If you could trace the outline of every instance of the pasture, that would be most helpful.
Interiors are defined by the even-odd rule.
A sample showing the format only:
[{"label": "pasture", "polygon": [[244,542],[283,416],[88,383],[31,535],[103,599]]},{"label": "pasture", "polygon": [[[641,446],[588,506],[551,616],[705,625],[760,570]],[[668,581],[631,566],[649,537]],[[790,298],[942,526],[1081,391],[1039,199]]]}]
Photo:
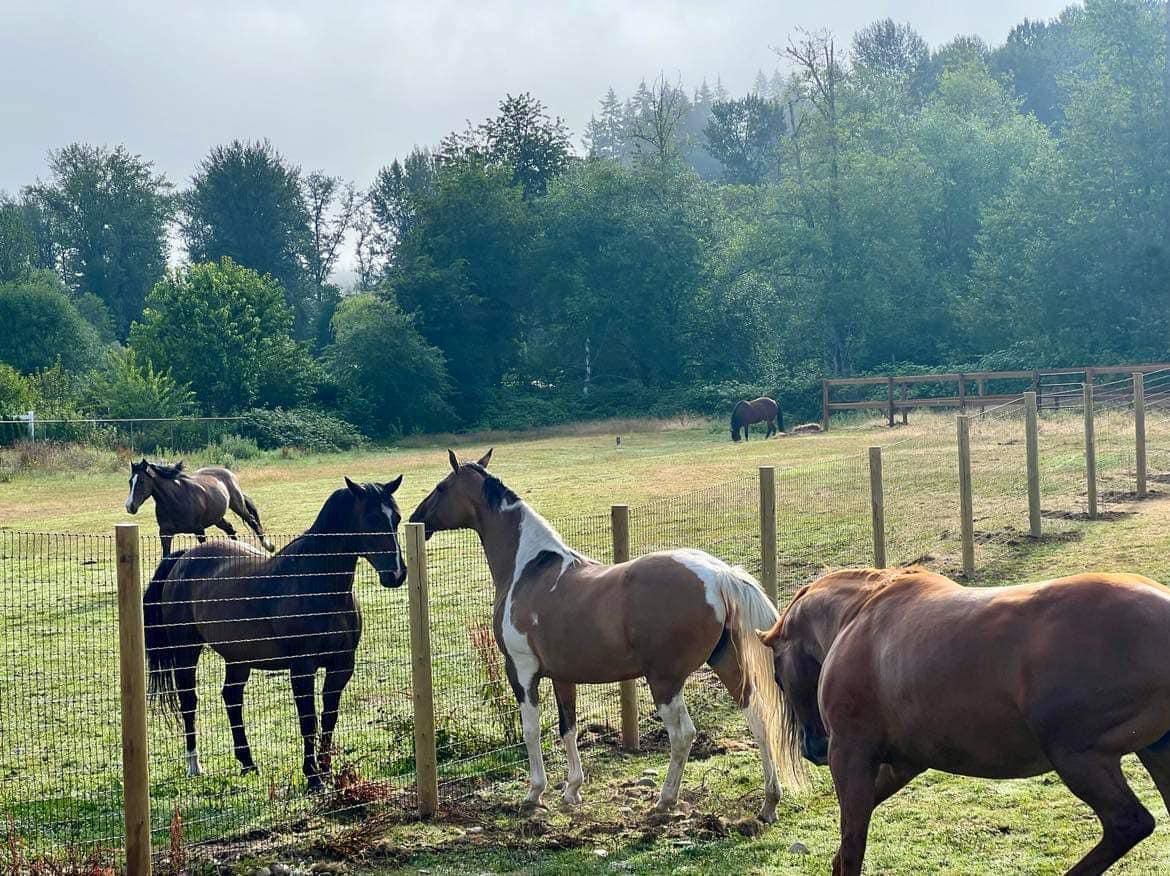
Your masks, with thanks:
[{"label": "pasture", "polygon": [[[443,807],[448,817],[422,827],[394,814],[409,806],[411,753],[406,593],[380,589],[363,562],[357,584],[367,623],[356,677],[343,702],[337,740],[351,778],[384,780],[377,830],[355,835],[352,813],[327,817],[302,792],[295,721],[286,677],[254,677],[244,701],[261,776],[237,777],[219,692],[221,665],[215,657],[200,665],[200,746],[209,775],[190,781],[181,773],[182,743],[170,722],[155,718],[151,736],[156,845],[165,847],[167,823],[178,806],[188,841],[230,839],[254,830],[293,827],[283,838],[293,847],[363,846],[375,870],[594,872],[722,871],[825,872],[837,838],[836,808],[826,771],[816,771],[811,790],[782,801],[779,822],[757,836],[742,836],[733,828],[760,800],[758,765],[741,720],[699,680],[689,686],[695,720],[703,736],[682,783],[689,810],[662,828],[647,829],[641,817],[656,789],[636,784],[645,769],[662,776],[666,759],[660,727],[642,703],[644,755],[615,754],[616,690],[582,696],[587,802],[574,812],[556,805],[532,819],[518,816],[524,770],[514,706],[493,674],[493,648],[482,641],[492,598],[478,542],[460,533],[431,541],[431,610]],[[468,457],[495,443],[492,470],[555,524],[573,546],[604,559],[609,549],[608,507],[629,503],[633,552],[683,545],[700,547],[759,571],[756,467],[777,466],[781,597],[826,565],[865,564],[872,556],[865,447],[884,444],[887,537],[891,562],[922,560],[952,574],[956,569],[957,507],[953,417],[920,414],[895,431],[864,420],[826,434],[732,444],[725,423],[674,420],[638,430],[617,422],[538,435],[457,439],[456,452]],[[0,491],[0,577],[0,664],[10,680],[0,710],[0,813],[8,813],[30,849],[117,843],[117,692],[109,533],[124,514],[128,464],[112,455],[95,457],[83,470],[18,472]],[[1160,495],[1132,503],[1125,487],[1133,465],[1125,412],[1101,412],[1097,426],[1098,478],[1107,520],[1082,521],[1084,483],[1078,415],[1045,417],[1041,437],[1044,539],[1028,540],[1018,420],[993,414],[972,424],[973,470],[978,543],[976,584],[987,586],[1092,568],[1121,568],[1164,579],[1170,576],[1163,535],[1170,511]],[[1046,779],[993,783],[928,774],[879,810],[871,837],[870,872],[1060,872],[1096,839],[1096,821],[1060,784]],[[398,499],[405,515],[446,471],[445,441],[424,446],[249,461],[238,466],[244,489],[258,502],[268,532],[287,537],[303,530],[344,474],[362,481],[407,475]],[[1170,859],[1170,833],[1162,826],[1117,871],[1151,873]],[[1151,472],[1167,472],[1170,430],[1152,423]],[[144,574],[158,552],[151,504],[137,516],[146,537]],[[1147,778],[1137,770],[1134,784],[1160,821],[1167,820]],[[563,778],[563,759],[550,758],[552,786]]]}]

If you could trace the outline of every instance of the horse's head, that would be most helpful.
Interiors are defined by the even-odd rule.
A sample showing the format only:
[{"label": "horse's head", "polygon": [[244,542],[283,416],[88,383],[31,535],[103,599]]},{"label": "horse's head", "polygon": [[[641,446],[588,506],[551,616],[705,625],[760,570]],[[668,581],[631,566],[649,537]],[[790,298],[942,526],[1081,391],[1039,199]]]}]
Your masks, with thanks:
[{"label": "horse's head", "polygon": [[390,482],[358,484],[345,477],[345,490],[338,490],[327,504],[339,503],[342,516],[329,528],[351,535],[354,539],[352,546],[353,552],[365,558],[378,572],[380,584],[385,587],[399,587],[406,581],[407,574],[398,534],[401,515],[393,495],[404,479],[401,475]]},{"label": "horse's head", "polygon": [[772,649],[775,679],[783,697],[782,701],[787,714],[786,726],[792,728],[793,737],[788,740],[793,750],[791,754],[797,754],[818,765],[827,765],[828,735],[819,709],[818,690],[824,654],[812,627],[812,620],[802,599],[809,592],[809,586],[800,590],[788,608],[770,631],[760,633],[761,641]]},{"label": "horse's head", "polygon": [[152,494],[153,480],[150,463],[144,458],[137,462],[131,462],[129,484],[129,493],[125,503],[126,512],[135,515],[141,506]]},{"label": "horse's head", "polygon": [[475,523],[477,506],[482,499],[485,483],[487,479],[486,468],[492,456],[492,449],[474,463],[460,462],[453,452],[449,450],[449,461],[452,471],[443,478],[413,512],[410,521],[424,524],[427,539],[435,532],[454,529],[471,528]]}]

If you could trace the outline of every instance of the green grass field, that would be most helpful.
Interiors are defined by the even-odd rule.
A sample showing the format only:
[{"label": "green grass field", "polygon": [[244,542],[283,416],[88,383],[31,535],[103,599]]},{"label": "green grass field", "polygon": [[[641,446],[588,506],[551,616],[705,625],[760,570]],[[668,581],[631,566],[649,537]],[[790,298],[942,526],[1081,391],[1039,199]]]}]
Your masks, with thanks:
[{"label": "green grass field", "polygon": [[[386,823],[380,848],[394,853],[371,867],[558,872],[637,870],[824,872],[836,841],[836,812],[826,775],[818,773],[812,791],[789,800],[779,823],[757,838],[742,837],[712,819],[744,817],[758,799],[757,764],[740,721],[701,680],[691,687],[696,723],[708,734],[709,756],[692,764],[685,781],[694,811],[654,835],[644,832],[639,815],[651,799],[631,780],[666,763],[660,745],[638,758],[619,757],[604,740],[617,721],[614,691],[598,689],[581,707],[589,726],[587,804],[575,813],[554,808],[535,823],[515,817],[525,765],[515,738],[514,708],[491,679],[495,651],[482,645],[492,598],[478,543],[471,534],[450,534],[430,542],[434,663],[443,793],[450,817],[431,826]],[[570,543],[602,559],[609,553],[608,507],[629,503],[633,551],[692,544],[759,571],[757,466],[777,466],[780,584],[785,593],[826,566],[870,563],[872,556],[866,446],[883,445],[889,561],[923,561],[951,573],[958,567],[958,506],[953,417],[913,414],[910,426],[893,429],[862,420],[830,433],[732,445],[722,424],[691,420],[648,424],[609,423],[536,435],[459,438],[454,450],[468,458],[495,444],[492,469],[559,527]],[[0,705],[0,814],[9,813],[32,851],[118,842],[120,793],[111,530],[125,519],[126,462],[111,454],[89,454],[80,470],[19,469],[0,490],[0,649],[6,687]],[[1170,571],[1161,533],[1169,511],[1159,497],[1132,504],[1132,427],[1125,412],[1102,412],[1097,425],[1098,482],[1107,521],[1086,524],[1081,424],[1076,412],[1044,418],[1041,433],[1044,539],[1027,539],[1022,426],[1011,410],[976,420],[972,427],[978,573],[974,583],[986,586],[1097,567],[1122,568],[1164,578]],[[1096,826],[1088,810],[1050,780],[989,783],[930,774],[881,809],[872,837],[869,872],[1061,872],[1094,840]],[[189,839],[222,839],[311,817],[317,804],[302,795],[295,719],[286,677],[253,677],[244,711],[262,775],[238,778],[219,694],[221,662],[210,654],[200,666],[200,748],[208,775],[193,781],[182,775],[182,741],[161,716],[152,721],[152,790],[160,832],[178,805]],[[358,587],[366,621],[357,674],[344,699],[337,740],[350,773],[408,788],[412,766],[405,592],[377,588],[363,562]],[[446,470],[446,442],[423,446],[287,459],[274,454],[238,466],[245,490],[259,503],[268,531],[288,536],[303,530],[343,475],[369,480],[407,474],[398,499],[406,515]],[[1170,861],[1170,844],[1162,827],[1119,872],[1151,872]],[[1151,471],[1170,471],[1170,427],[1151,422]],[[150,504],[139,514],[149,558],[158,556]],[[346,831],[336,815],[300,838]],[[656,740],[649,703],[643,702],[644,730]],[[1135,782],[1148,799],[1152,786],[1142,774]],[[787,852],[794,841],[809,847],[808,856]],[[563,767],[550,756],[554,784]],[[484,831],[466,832],[468,816]]]}]

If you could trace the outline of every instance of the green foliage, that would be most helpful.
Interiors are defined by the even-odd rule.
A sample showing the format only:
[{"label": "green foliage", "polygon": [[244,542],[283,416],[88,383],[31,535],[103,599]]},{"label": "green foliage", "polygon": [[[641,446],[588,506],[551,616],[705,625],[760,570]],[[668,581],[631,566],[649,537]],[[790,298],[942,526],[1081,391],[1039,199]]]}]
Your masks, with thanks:
[{"label": "green foliage", "polygon": [[350,424],[338,418],[311,408],[301,408],[292,410],[274,409],[254,409],[246,412],[245,419],[241,421],[241,435],[255,441],[260,448],[266,450],[294,447],[317,452],[328,452],[351,449],[359,446],[364,442],[361,433]]},{"label": "green foliage", "polygon": [[758,184],[779,171],[780,138],[786,133],[785,110],[778,101],[754,95],[749,95],[741,99],[715,102],[711,109],[711,118],[704,130],[708,151],[723,165],[723,179],[729,183]]},{"label": "green foliage", "polygon": [[35,394],[29,381],[14,368],[8,364],[0,363],[0,419],[12,418],[18,415],[22,415],[32,408],[35,398]]},{"label": "green foliage", "polygon": [[271,364],[264,357],[273,353],[293,362],[298,356],[286,342],[293,319],[279,286],[270,276],[263,277],[225,257],[218,262],[198,263],[170,273],[151,290],[142,321],[132,325],[130,347],[158,368],[168,368],[178,382],[191,385],[201,405],[210,413],[225,414],[254,403],[263,388],[277,383],[265,380]]},{"label": "green foliage", "polygon": [[25,373],[48,367],[59,359],[68,370],[79,371],[95,365],[100,359],[102,344],[97,331],[84,319],[60,282],[50,273],[42,271],[28,275],[25,280],[0,284],[0,360]]},{"label": "green foliage", "polygon": [[226,145],[216,146],[198,166],[189,189],[181,195],[180,229],[192,262],[215,261],[225,257],[261,275],[270,275],[282,288],[301,325],[309,322],[304,296],[305,284],[304,255],[310,245],[310,216],[305,200],[300,169],[288,162],[267,140],[256,142],[233,141]]},{"label": "green foliage", "polygon": [[141,312],[146,293],[165,270],[167,248],[166,227],[172,212],[171,184],[154,170],[154,164],[120,146],[111,148],[76,143],[49,154],[51,181],[31,187],[28,191],[45,216],[63,279],[75,293],[91,292],[101,298],[113,316],[119,336],[124,338],[131,321]]},{"label": "green foliage", "polygon": [[423,339],[414,326],[413,320],[402,312],[394,301],[365,294],[346,298],[338,308],[332,323],[334,339],[326,354],[326,361],[332,378],[341,391],[341,406],[346,417],[371,435],[386,436],[421,431],[450,428],[454,414],[446,399],[450,389],[442,353]]},{"label": "green foliage", "polygon": [[32,232],[26,225],[21,207],[15,202],[0,195],[0,284],[24,280],[33,269],[35,256],[35,242]]},{"label": "green foliage", "polygon": [[109,354],[104,368],[94,373],[86,392],[88,408],[103,417],[119,419],[126,418],[166,418],[183,416],[195,412],[195,396],[191,390],[174,379],[169,370],[159,371],[148,361],[141,361],[133,349],[118,349]]}]

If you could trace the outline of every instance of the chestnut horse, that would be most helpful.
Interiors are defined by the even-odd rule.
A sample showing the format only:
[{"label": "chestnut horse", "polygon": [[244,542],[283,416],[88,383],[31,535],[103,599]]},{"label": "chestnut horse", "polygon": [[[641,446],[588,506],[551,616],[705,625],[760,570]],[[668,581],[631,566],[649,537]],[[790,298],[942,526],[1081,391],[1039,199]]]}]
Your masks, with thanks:
[{"label": "chestnut horse", "polygon": [[1170,809],[1170,593],[1154,581],[1135,574],[1088,573],[1044,582],[997,588],[967,588],[937,574],[915,568],[832,572],[800,590],[775,626],[761,640],[773,648],[776,679],[795,734],[786,741],[810,760],[830,767],[841,810],[841,844],[834,861],[834,875],[860,874],[872,810],[925,769],[996,779],[1027,777],[1053,771],[1099,817],[1104,838],[1068,872],[1099,875],[1153,830],[1154,820],[1131,790],[1121,770],[1121,757],[1136,752]]},{"label": "chestnut horse", "polygon": [[542,756],[538,701],[540,679],[552,679],[569,771],[562,798],[569,804],[579,803],[584,776],[577,748],[576,684],[612,683],[645,676],[670,740],[670,763],[656,809],[668,812],[677,802],[682,774],[696,732],[683,697],[683,682],[706,661],[742,708],[762,754],[766,798],[759,818],[771,822],[780,796],[780,777],[795,776],[793,765],[774,756],[784,750],[783,716],[772,677],[771,653],[755,636],[752,629],[771,625],[778,615],[759,585],[748,574],[696,549],[663,551],[612,566],[596,562],[569,548],[550,524],[486,469],[491,451],[477,462],[461,462],[449,451],[451,471],[419,505],[410,521],[424,523],[427,536],[441,530],[474,529],[480,537],[495,586],[493,627],[512,691],[519,705],[530,768],[530,789],[524,804],[538,806],[547,784]]},{"label": "chestnut horse", "polygon": [[733,441],[738,442],[742,430],[744,441],[748,440],[751,424],[763,422],[767,422],[766,438],[784,430],[782,412],[777,401],[767,397],[761,397],[751,401],[744,400],[737,403],[733,409],[731,421],[731,434]]}]

